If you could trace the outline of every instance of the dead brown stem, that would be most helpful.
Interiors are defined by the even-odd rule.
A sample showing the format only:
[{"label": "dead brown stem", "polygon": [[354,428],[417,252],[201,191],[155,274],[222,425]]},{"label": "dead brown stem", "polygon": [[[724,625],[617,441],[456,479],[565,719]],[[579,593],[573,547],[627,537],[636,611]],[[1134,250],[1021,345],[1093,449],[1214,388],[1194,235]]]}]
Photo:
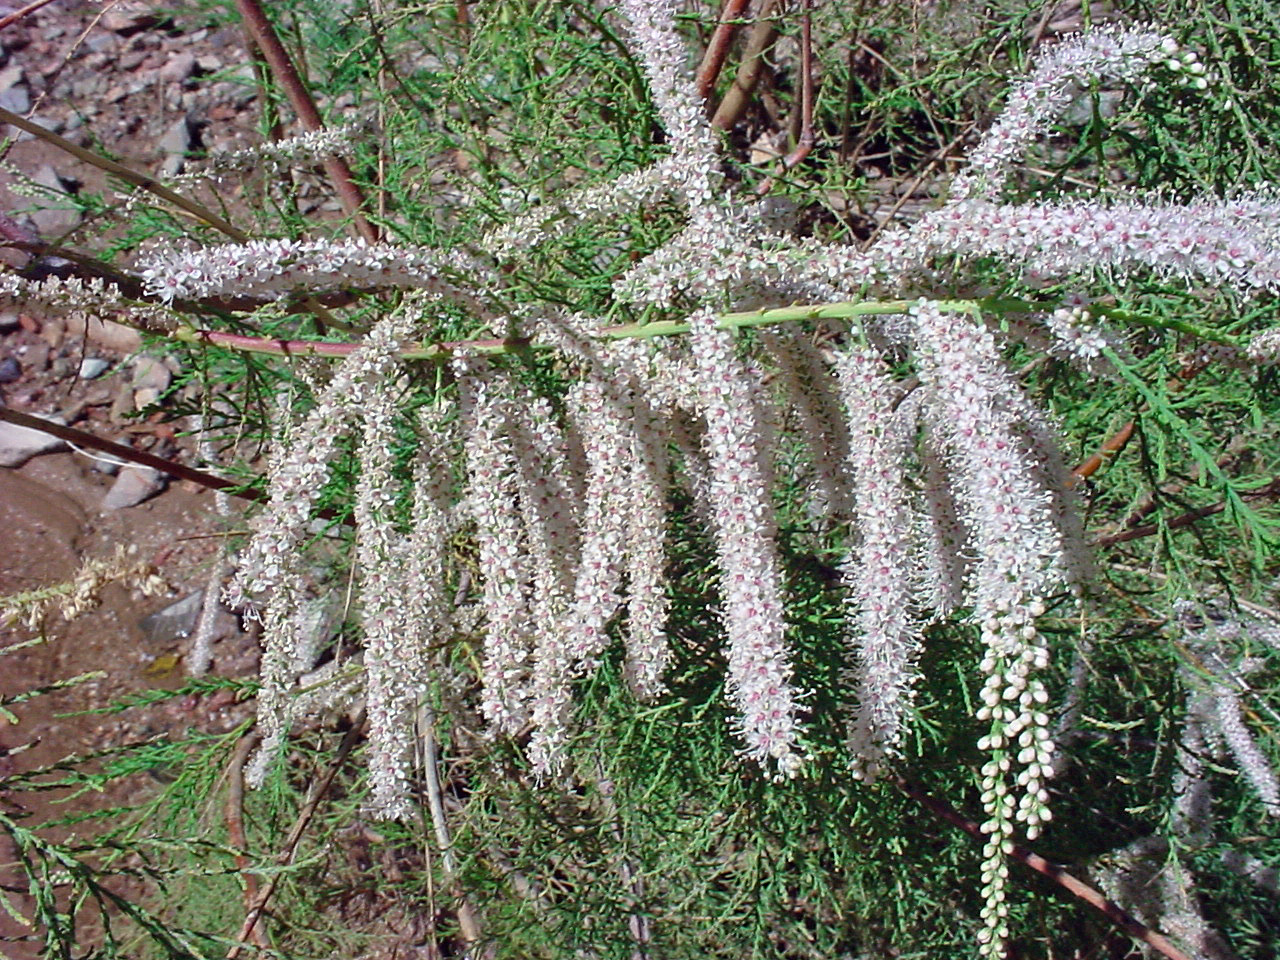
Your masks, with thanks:
[{"label": "dead brown stem", "polygon": [[[363,734],[366,720],[366,714],[363,709],[343,738],[334,759],[322,779],[314,781],[307,800],[295,821],[280,852],[276,855],[276,862],[282,868],[292,863],[301,838],[357,742]],[[242,952],[251,933],[261,918],[283,872],[274,872],[256,898],[236,938],[237,942],[227,953],[226,960],[235,960]]]},{"label": "dead brown stem", "polygon": [[54,1],[52,0],[35,0],[35,1],[7,15],[0,19],[0,29],[3,29]]},{"label": "dead brown stem", "polygon": [[[1153,523],[1099,537],[1090,542],[1094,546],[1107,546],[1142,538],[1156,534],[1162,529],[1175,530],[1194,525],[1198,520],[1223,512],[1228,506],[1225,501],[1190,510],[1161,524]],[[1251,499],[1280,496],[1280,477],[1261,488],[1245,492],[1241,495]]]},{"label": "dead brown stem", "polygon": [[5,407],[0,407],[0,420],[52,435],[70,443],[100,451],[129,462],[147,466],[183,480],[188,480],[211,489],[222,490],[236,497],[257,502],[266,502],[267,497],[257,491],[241,489],[241,483],[206,473],[197,469],[110,441],[71,427],[49,421]]},{"label": "dead brown stem", "polygon": [[[261,739],[255,731],[250,731],[239,739],[228,766],[228,790],[224,811],[229,845],[235,850],[234,861],[243,878],[246,909],[251,909],[259,894],[258,877],[249,870],[250,860],[247,854],[247,841],[243,823],[244,767],[251,752]],[[269,948],[270,944],[262,930],[256,924],[249,934],[257,947],[264,949]]]},{"label": "dead brown stem", "polygon": [[143,173],[96,154],[60,136],[21,116],[0,107],[0,123],[9,124],[51,144],[82,161],[96,167],[133,185],[142,188],[200,220],[239,242],[247,242],[251,237],[203,206],[173,191],[148,174]]}]

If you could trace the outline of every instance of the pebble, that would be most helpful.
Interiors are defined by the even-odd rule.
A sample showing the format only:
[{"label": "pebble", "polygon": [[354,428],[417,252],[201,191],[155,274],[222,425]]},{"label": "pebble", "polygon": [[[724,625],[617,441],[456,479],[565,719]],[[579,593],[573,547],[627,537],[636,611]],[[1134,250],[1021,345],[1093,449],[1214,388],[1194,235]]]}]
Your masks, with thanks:
[{"label": "pebble", "polygon": [[109,492],[105,495],[100,507],[105,511],[122,509],[138,505],[163,490],[165,485],[165,476],[153,468],[132,464],[120,471]]},{"label": "pebble", "polygon": [[139,627],[150,643],[158,645],[164,644],[176,638],[185,638],[193,631],[202,605],[203,591],[197,591],[138,621]]},{"label": "pebble", "polygon": [[187,117],[183,116],[170,126],[158,143],[158,149],[164,156],[161,166],[161,175],[165,177],[175,177],[181,170],[185,162],[185,156],[192,146],[192,134],[191,125]]},{"label": "pebble", "polygon": [[0,384],[7,384],[16,382],[22,377],[22,368],[18,361],[12,357],[4,357],[0,362]]},{"label": "pebble", "polygon": [[67,333],[73,336],[85,337],[103,349],[123,354],[131,354],[141,349],[142,342],[141,336],[137,330],[111,320],[91,319],[86,323],[84,317],[70,317],[67,324]]},{"label": "pebble", "polygon": [[144,356],[136,358],[133,363],[133,371],[130,383],[135,390],[152,389],[159,393],[167,389],[172,381],[172,373],[163,361],[157,358]]},{"label": "pebble", "polygon": [[[7,422],[0,422],[0,466],[9,467],[18,467],[34,456],[65,448],[65,443],[60,439],[42,431],[20,426]],[[62,422],[55,417],[44,417],[52,422]]]},{"label": "pebble", "polygon": [[79,369],[79,378],[86,380],[91,380],[101,375],[107,370],[110,365],[108,361],[101,358],[92,357],[88,357],[81,361]]},{"label": "pebble", "polygon": [[194,74],[197,64],[196,56],[188,51],[174,54],[159,72],[159,76],[163,80],[173,82],[181,82],[186,80]]},{"label": "pebble", "polygon": [[134,35],[159,24],[162,19],[144,4],[127,2],[110,8],[102,17],[99,22],[105,30],[127,36]]},{"label": "pebble", "polygon": [[31,176],[34,182],[46,190],[29,199],[31,208],[28,214],[40,235],[47,237],[56,237],[74,230],[82,220],[81,212],[70,198],[66,183],[51,164],[44,164]]}]

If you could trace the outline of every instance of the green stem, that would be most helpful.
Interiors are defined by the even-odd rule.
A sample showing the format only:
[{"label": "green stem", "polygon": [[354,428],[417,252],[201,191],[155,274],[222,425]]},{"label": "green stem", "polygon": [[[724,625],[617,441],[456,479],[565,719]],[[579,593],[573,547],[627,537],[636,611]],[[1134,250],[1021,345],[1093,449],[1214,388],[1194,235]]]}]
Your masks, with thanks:
[{"label": "green stem", "polygon": [[[820,305],[800,305],[722,315],[716,324],[719,329],[731,331],[791,322],[851,318],[862,316],[905,314],[916,300],[845,302]],[[344,357],[360,347],[360,343],[305,340],[286,340],[183,327],[170,335],[183,342],[205,343],[243,352],[285,356]],[[534,343],[517,336],[406,345],[398,353],[403,359],[442,362],[457,354],[476,356],[512,354],[553,349],[552,344]],[[1203,340],[1241,347],[1241,340],[1178,320],[1158,318],[1118,309],[1092,308],[1096,314],[1118,321],[1188,334]],[[980,315],[985,312],[1001,314],[1039,312],[1051,305],[1013,298],[986,298],[937,302],[942,310]],[[605,327],[595,334],[601,340],[642,339],[682,335],[691,331],[690,324],[680,321],[659,321]]]},{"label": "green stem", "polygon": [[[804,305],[721,315],[717,328],[729,331],[806,320],[853,318],[858,316],[905,314],[915,301],[894,301],[845,302],[821,305]],[[170,335],[177,340],[192,343],[206,343],[244,352],[286,356],[345,357],[360,347],[359,343],[304,340],[286,340],[206,330],[183,326]],[[522,338],[510,337],[414,344],[402,347],[398,354],[405,360],[444,361],[459,353],[473,356],[512,354],[555,349],[553,344],[534,343]],[[659,321],[645,324],[628,324],[604,328],[596,333],[601,340],[645,339],[686,334],[692,329],[687,322]],[[998,300],[941,301],[942,309],[971,313],[986,309],[1002,312],[1024,312],[1042,309],[1042,305],[1012,299]]]}]

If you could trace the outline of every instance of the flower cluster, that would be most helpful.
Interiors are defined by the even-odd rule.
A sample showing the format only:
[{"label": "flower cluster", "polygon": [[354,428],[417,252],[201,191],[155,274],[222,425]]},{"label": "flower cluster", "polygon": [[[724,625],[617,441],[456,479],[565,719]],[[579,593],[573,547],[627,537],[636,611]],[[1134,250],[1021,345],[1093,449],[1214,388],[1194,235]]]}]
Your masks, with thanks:
[{"label": "flower cluster", "polygon": [[277,298],[298,291],[360,287],[394,287],[421,290],[471,300],[441,276],[447,271],[471,265],[461,254],[443,254],[438,250],[369,243],[359,240],[342,241],[265,239],[186,252],[155,255],[143,264],[141,274],[149,294],[164,301],[223,296],[259,296]]},{"label": "flower cluster", "polygon": [[910,552],[911,521],[905,484],[904,461],[914,420],[894,413],[897,392],[876,350],[851,350],[838,356],[836,364],[850,425],[849,480],[855,495],[859,549],[844,564],[859,659],[853,676],[859,693],[850,735],[856,773],[870,779],[878,773],[884,756],[898,744],[912,699],[911,688],[919,637]]},{"label": "flower cluster", "polygon": [[347,151],[365,128],[358,124],[348,124],[322,130],[312,131],[238,150],[221,150],[210,153],[205,164],[211,171],[224,171],[254,168],[264,162],[276,165],[290,165],[314,163]]},{"label": "flower cluster", "polygon": [[692,351],[703,413],[706,419],[705,446],[712,473],[708,495],[722,576],[723,616],[729,651],[729,692],[741,714],[742,732],[749,754],[762,762],[774,762],[782,775],[796,774],[803,758],[798,743],[796,692],[792,689],[790,660],[785,643],[780,574],[773,541],[772,509],[759,458],[759,426],[749,380],[731,348],[730,337],[714,328],[714,316],[705,310],[693,318]]},{"label": "flower cluster", "polygon": [[1137,80],[1154,64],[1165,61],[1182,66],[1182,61],[1173,59],[1179,48],[1172,39],[1155,30],[1103,28],[1057,46],[1039,60],[1031,75],[1011,92],[1002,113],[968,157],[969,170],[954,183],[951,193],[954,198],[993,194],[1000,187],[1004,172],[1058,118],[1081,89],[1083,81],[1099,79]]},{"label": "flower cluster", "polygon": [[[682,482],[714,541],[729,697],[744,752],[777,777],[795,776],[806,760],[802,693],[795,680],[772,498],[777,435],[799,423],[819,537],[840,538],[848,607],[850,763],[867,780],[891,763],[908,727],[924,626],[964,610],[983,646],[976,718],[982,725],[984,951],[995,958],[1008,934],[1005,859],[1019,831],[1033,838],[1050,819],[1047,785],[1055,755],[1042,676],[1050,657],[1039,619],[1083,580],[1086,560],[1052,426],[1004,364],[1004,346],[1021,342],[1099,367],[1113,339],[1082,295],[1021,318],[981,316],[973,301],[951,302],[939,264],[993,258],[1019,264],[1029,280],[1138,272],[1223,283],[1251,294],[1280,288],[1275,230],[1280,202],[1265,189],[1180,205],[1142,197],[1103,203],[1001,204],[994,199],[1009,167],[1091,76],[1129,81],[1178,52],[1153,30],[1106,30],[1059,44],[1015,93],[944,204],[909,227],[886,230],[866,252],[782,236],[764,211],[717,200],[714,139],[686,73],[673,0],[624,0],[619,8],[671,145],[671,157],[651,168],[546,204],[481,239],[478,255],[353,242],[271,240],[153,259],[143,274],[150,294],[163,300],[388,285],[475,305],[480,281],[497,278],[525,248],[661,195],[675,197],[687,215],[681,230],[614,281],[614,299],[632,307],[680,309],[689,336],[658,344],[641,325],[629,344],[591,337],[606,322],[522,303],[505,319],[474,311],[490,330],[518,331],[554,348],[573,385],[551,397],[516,365],[469,355],[454,358],[457,436],[466,468],[459,492],[427,453],[415,471],[411,531],[396,524],[401,488],[390,443],[397,415],[398,343],[417,328],[403,319],[383,323],[343,362],[272,461],[271,498],[240,561],[239,590],[267,600],[263,707],[268,745],[279,740],[292,718],[291,683],[311,665],[299,646],[298,551],[342,436],[354,431],[361,472],[355,514],[375,808],[386,816],[406,813],[410,719],[431,668],[427,642],[448,630],[443,543],[463,522],[476,551],[472,607],[479,639],[480,711],[493,734],[525,738],[535,777],[557,777],[571,757],[575,683],[593,672],[615,638],[626,647],[626,676],[639,697],[658,696],[669,659],[664,543],[669,486]],[[763,331],[758,362],[718,322],[725,308],[810,298],[849,299],[869,289],[911,292],[912,300],[836,313],[820,349],[797,324]],[[1213,707],[1216,727],[1269,806],[1280,790],[1266,777],[1232,690]],[[449,415],[421,425],[430,442],[443,442]],[[1261,337],[1253,354],[1273,356],[1274,338]],[[1172,62],[1192,77],[1200,75],[1185,54]]]}]

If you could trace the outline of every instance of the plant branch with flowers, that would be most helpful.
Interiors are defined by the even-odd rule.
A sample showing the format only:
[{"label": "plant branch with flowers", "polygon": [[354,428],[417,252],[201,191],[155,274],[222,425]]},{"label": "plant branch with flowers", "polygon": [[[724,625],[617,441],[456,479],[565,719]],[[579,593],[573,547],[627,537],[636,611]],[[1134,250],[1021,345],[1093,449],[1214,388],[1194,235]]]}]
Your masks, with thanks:
[{"label": "plant branch with flowers", "polygon": [[[263,507],[238,558],[228,601],[263,620],[261,747],[249,779],[264,780],[296,723],[330,699],[297,692],[314,667],[301,588],[307,543],[337,460],[355,462],[353,573],[361,638],[361,692],[335,684],[332,698],[363,697],[369,719],[369,810],[389,820],[414,816],[415,715],[433,688],[459,686],[491,738],[521,745],[531,780],[552,790],[575,778],[574,744],[585,733],[578,699],[617,655],[636,710],[663,710],[683,639],[670,630],[677,527],[697,523],[717,597],[704,629],[717,640],[730,728],[743,761],[780,786],[817,777],[834,756],[815,731],[840,716],[847,740],[834,762],[868,788],[902,761],[915,730],[930,637],[945,624],[974,641],[975,790],[983,815],[977,938],[983,957],[1004,957],[1011,927],[1009,854],[1053,823],[1051,781],[1067,761],[1052,670],[1061,623],[1081,619],[1101,584],[1084,534],[1083,507],[1054,416],[1028,390],[1010,358],[1031,355],[1142,389],[1128,337],[1148,329],[1216,345],[1226,361],[1244,366],[1277,362],[1276,338],[1119,304],[1103,291],[1155,283],[1228,287],[1245,303],[1280,293],[1280,197],[1270,185],[1181,199],[1154,193],[1005,201],[1018,163],[1089,83],[1139,84],[1153,73],[1200,90],[1209,83],[1199,59],[1156,28],[1098,28],[1054,44],[1015,87],[939,203],[911,222],[880,229],[868,250],[786,232],[765,202],[733,186],[697,86],[672,0],[622,0],[612,15],[644,80],[667,145],[661,160],[603,183],[564,191],[463,246],[315,239],[265,239],[155,253],[141,265],[146,299],[126,298],[104,282],[4,280],[4,293],[79,312],[140,309],[151,327],[189,345],[292,358],[331,358],[305,411],[279,411]],[[541,250],[576,229],[609,235],[621,215],[661,204],[678,211],[676,228],[611,277],[611,303],[594,314],[512,291]],[[787,472],[801,478],[809,533],[836,562],[845,644],[837,699],[816,696],[793,603],[778,507]],[[192,325],[184,306],[233,297],[263,301],[340,294],[386,308],[362,316],[368,335],[339,341]],[[1234,692],[1187,729],[1213,724],[1273,816],[1276,777],[1247,727]],[[1206,467],[1240,517],[1250,510],[1226,477]],[[463,637],[472,645],[468,671],[442,653]],[[1014,277],[1003,291],[981,289],[992,268]]]}]

